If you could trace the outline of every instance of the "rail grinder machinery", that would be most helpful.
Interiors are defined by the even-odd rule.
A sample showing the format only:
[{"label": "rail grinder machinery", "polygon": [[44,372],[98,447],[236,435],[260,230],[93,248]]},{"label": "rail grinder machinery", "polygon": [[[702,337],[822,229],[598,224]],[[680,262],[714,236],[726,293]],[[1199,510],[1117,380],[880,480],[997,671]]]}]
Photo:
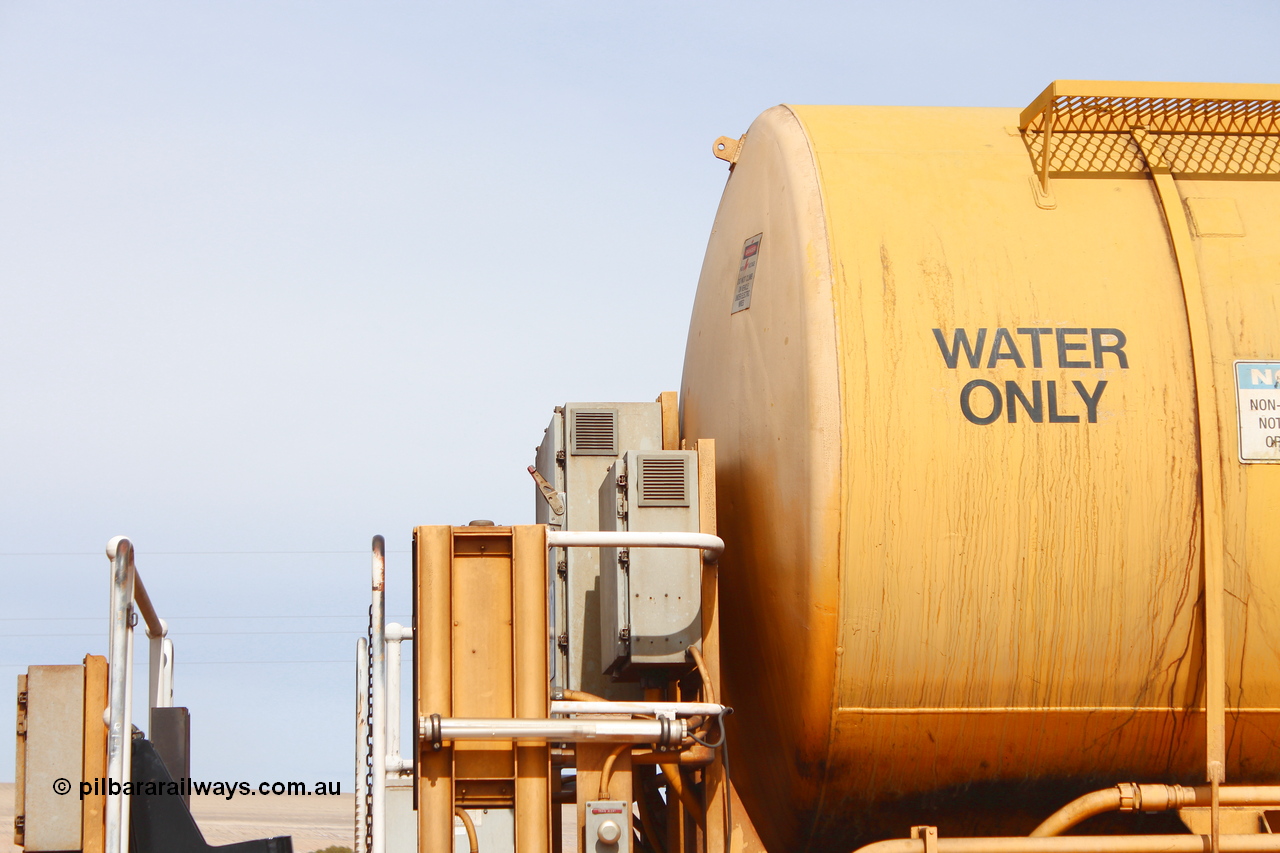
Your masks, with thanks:
[{"label": "rail grinder machinery", "polygon": [[[585,402],[557,406],[531,466],[537,525],[424,527],[415,530],[414,747],[395,773],[419,850],[544,851],[567,846],[588,853],[836,852],[872,844],[876,853],[1057,853],[1280,850],[1280,345],[1280,86],[1055,81],[1024,109],[775,106],[713,151],[730,169],[697,286],[680,390],[651,403]],[[370,825],[389,821],[384,790]]]},{"label": "rail grinder machinery", "polygon": [[[1280,92],[1278,85],[1055,81],[1024,109],[776,106],[712,150],[730,169],[698,282],[679,389],[646,402],[548,400],[549,421],[530,466],[535,524],[424,525],[413,530],[413,624],[386,624],[382,538],[374,540],[370,634],[357,645],[356,853],[1190,853],[1280,853]],[[74,815],[86,853],[127,853],[128,800],[103,800]],[[87,710],[79,718],[97,766],[128,773],[125,727],[110,712],[105,735]],[[400,732],[402,679],[412,679],[411,732]],[[95,704],[105,701],[106,667],[95,661]]]}]

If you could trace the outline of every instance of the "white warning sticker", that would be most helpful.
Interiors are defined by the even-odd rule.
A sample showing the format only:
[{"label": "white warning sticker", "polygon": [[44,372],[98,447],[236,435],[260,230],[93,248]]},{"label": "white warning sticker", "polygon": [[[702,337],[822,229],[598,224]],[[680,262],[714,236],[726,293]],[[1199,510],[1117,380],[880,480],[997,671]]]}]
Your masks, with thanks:
[{"label": "white warning sticker", "polygon": [[1239,458],[1242,463],[1280,462],[1280,361],[1240,360],[1235,362],[1235,371],[1238,413]]},{"label": "white warning sticker", "polygon": [[762,232],[750,238],[745,242],[742,256],[738,271],[738,277],[732,306],[731,314],[737,313],[750,307],[754,279],[762,236]]}]

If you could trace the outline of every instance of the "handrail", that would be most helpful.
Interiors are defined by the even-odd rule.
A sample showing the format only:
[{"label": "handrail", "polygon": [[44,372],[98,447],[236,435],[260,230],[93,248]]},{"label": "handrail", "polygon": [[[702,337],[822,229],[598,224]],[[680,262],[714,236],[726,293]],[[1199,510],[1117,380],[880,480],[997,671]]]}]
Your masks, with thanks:
[{"label": "handrail", "polygon": [[724,550],[725,544],[721,538],[712,534],[688,532],[599,531],[563,531],[547,529],[547,547],[644,547],[701,549],[705,562],[716,563]]},{"label": "handrail", "polygon": [[368,825],[366,820],[367,768],[370,757],[368,753],[368,697],[369,679],[368,667],[369,663],[367,639],[361,636],[357,641],[356,660],[357,683],[356,688],[356,741],[355,804],[355,840],[354,853],[369,853],[367,842]]},{"label": "handrail", "polygon": [[373,537],[369,637],[359,641],[357,653],[357,824],[356,853],[386,853],[386,788],[388,781],[397,781],[403,772],[412,769],[413,761],[400,756],[400,726],[401,642],[413,640],[413,629],[394,623],[385,623],[385,540],[381,535]]},{"label": "handrail", "polygon": [[386,710],[385,714],[387,734],[386,776],[389,781],[398,780],[402,774],[413,769],[413,760],[404,758],[401,753],[400,712],[401,669],[402,665],[401,642],[413,640],[413,630],[392,621],[386,625],[384,639],[386,646]]},{"label": "handrail", "polygon": [[386,763],[386,637],[385,614],[385,539],[380,535],[375,535],[372,542],[372,565],[371,650],[372,710],[370,723],[372,730],[372,784],[370,809],[373,829],[369,853],[386,853],[385,829]]},{"label": "handrail", "polygon": [[652,720],[532,718],[452,718],[434,714],[419,719],[419,738],[437,746],[446,741],[542,741],[550,743],[575,742],[624,743],[646,743],[679,748],[688,731],[687,721],[660,717]]},{"label": "handrail", "polygon": [[[133,630],[138,614],[142,616],[150,643],[149,708],[172,707],[174,646],[167,636],[168,626],[158,615],[136,568],[134,546],[128,538],[119,535],[107,542],[106,553],[112,567],[109,642],[109,686],[107,716],[108,778],[124,784],[131,780],[133,664]],[[130,799],[120,793],[112,794],[108,788],[105,821],[105,853],[129,853]]]},{"label": "handrail", "polygon": [[716,716],[730,711],[727,707],[716,703],[694,702],[620,701],[596,701],[554,700],[550,704],[551,714],[587,714],[591,715],[612,714],[640,714],[662,716]]}]

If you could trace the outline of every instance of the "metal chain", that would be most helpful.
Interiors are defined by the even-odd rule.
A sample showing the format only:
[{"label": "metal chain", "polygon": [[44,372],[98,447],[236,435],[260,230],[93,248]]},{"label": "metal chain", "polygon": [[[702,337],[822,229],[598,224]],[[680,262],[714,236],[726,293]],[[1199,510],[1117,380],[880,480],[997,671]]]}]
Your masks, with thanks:
[{"label": "metal chain", "polygon": [[372,850],[373,823],[372,812],[372,794],[374,781],[373,766],[373,661],[374,655],[373,632],[373,609],[372,604],[369,609],[368,637],[366,669],[366,761],[365,822],[364,831],[366,852]]}]

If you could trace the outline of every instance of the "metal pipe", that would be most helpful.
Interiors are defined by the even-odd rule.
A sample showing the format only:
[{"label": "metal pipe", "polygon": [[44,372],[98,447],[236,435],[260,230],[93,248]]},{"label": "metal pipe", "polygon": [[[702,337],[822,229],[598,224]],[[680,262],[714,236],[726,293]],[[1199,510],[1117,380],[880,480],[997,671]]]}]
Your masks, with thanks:
[{"label": "metal pipe", "polygon": [[[149,703],[151,708],[161,708],[172,707],[173,702],[172,691],[172,643],[165,635],[152,635],[148,630],[149,646]],[[161,621],[167,633],[167,626]]]},{"label": "metal pipe", "polygon": [[371,811],[372,815],[372,835],[369,853],[386,853],[385,816],[386,766],[387,749],[386,696],[385,590],[385,541],[381,535],[375,535],[372,542],[372,717],[371,721],[373,758]]},{"label": "metal pipe", "polygon": [[713,703],[717,702],[715,692],[707,665],[701,651],[695,646],[689,646],[687,650],[688,655],[692,658],[699,673],[703,686],[703,700],[708,703]]},{"label": "metal pipe", "polygon": [[659,764],[664,776],[667,781],[668,787],[679,799],[685,809],[701,829],[705,832],[706,824],[705,814],[701,804],[686,784],[677,764]]},{"label": "metal pipe", "polygon": [[[591,693],[584,691],[568,689],[560,690],[560,696],[565,700],[583,702],[603,702],[608,701],[601,697]],[[555,694],[553,692],[553,699]]]},{"label": "metal pipe", "polygon": [[390,623],[385,629],[386,669],[386,702],[387,754],[385,759],[386,771],[389,778],[397,777],[401,769],[400,744],[400,675],[401,661],[400,632],[401,626],[397,623]]},{"label": "metal pipe", "polygon": [[1072,801],[1045,820],[1030,833],[1030,837],[1050,837],[1059,835],[1092,816],[1120,809],[1122,804],[1121,792],[1118,787],[1091,792]]},{"label": "metal pipe", "polygon": [[553,700],[551,706],[551,714],[613,714],[673,716],[713,716],[725,712],[725,707],[717,704],[693,702],[605,701],[575,701]]},{"label": "metal pipe", "polygon": [[466,810],[460,807],[455,807],[454,813],[460,819],[464,826],[468,839],[470,853],[478,853],[478,840],[474,824]]},{"label": "metal pipe", "polygon": [[[1206,853],[1209,843],[1208,836],[1192,835],[1142,835],[1079,836],[939,838],[928,843],[938,853]],[[1280,853],[1280,834],[1252,834],[1248,835],[1224,835],[1219,838],[1223,853]],[[926,839],[894,839],[877,842],[858,848],[857,853],[926,853]]]},{"label": "metal pipe", "polygon": [[[148,701],[151,708],[172,706],[173,664],[173,644],[167,637],[168,626],[158,615],[136,568],[134,547],[128,537],[118,536],[109,540],[105,551],[112,564],[111,607],[109,635],[110,673],[108,706],[105,720],[108,730],[108,778],[125,784],[131,780],[132,764],[132,740],[134,623],[137,613],[142,615],[150,641]],[[128,846],[130,815],[130,797],[107,794],[104,848],[105,853],[126,853]]]},{"label": "metal pipe", "polygon": [[[167,625],[158,615],[151,601],[148,593],[140,577],[136,575],[136,567],[135,569],[134,600],[138,606],[139,612],[146,626],[146,630],[148,638],[162,637],[167,635]],[[132,559],[133,554],[132,549],[130,555]]]},{"label": "metal pipe", "polygon": [[387,745],[386,770],[388,781],[398,780],[401,774],[412,769],[414,761],[401,755],[401,708],[400,704],[402,659],[401,652],[401,642],[413,639],[413,629],[393,622],[388,624],[385,629],[386,655],[386,701]]},{"label": "metal pipe", "polygon": [[712,763],[715,758],[715,753],[711,748],[699,745],[695,745],[684,749],[677,753],[670,751],[658,752],[651,749],[637,749],[632,751],[631,758],[633,766],[652,765],[671,763],[677,763],[682,767],[704,767]]},{"label": "metal pipe", "polygon": [[161,664],[159,668],[158,689],[158,699],[164,704],[155,707],[173,707],[174,670],[176,663],[174,647],[171,639],[167,636],[161,639]]},{"label": "metal pipe", "polygon": [[1221,762],[1212,760],[1214,737],[1209,735],[1209,753],[1212,759],[1208,761],[1209,777],[1212,787],[1211,814],[1211,853],[1220,853],[1221,849],[1220,816],[1220,783],[1223,778],[1224,766]]},{"label": "metal pipe", "polygon": [[617,759],[623,751],[629,748],[629,744],[623,743],[615,747],[606,759],[601,772],[599,786],[598,800],[609,800],[609,784],[612,771]]},{"label": "metal pipe", "polygon": [[[1050,837],[1057,836],[1095,815],[1113,811],[1132,811],[1153,812],[1168,811],[1190,806],[1211,807],[1213,802],[1213,785],[1190,787],[1176,785],[1123,783],[1114,787],[1089,793],[1069,803],[1048,818],[1031,833],[1031,837]],[[1219,803],[1224,806],[1249,805],[1280,805],[1280,786],[1220,786],[1219,790]]]},{"label": "metal pipe", "polygon": [[653,743],[672,746],[679,745],[688,730],[683,720],[641,720],[520,719],[446,718],[433,715],[420,719],[420,738],[432,743],[463,740],[497,741],[524,740],[551,742],[598,742]]},{"label": "metal pipe", "polygon": [[686,532],[597,531],[561,531],[548,529],[547,534],[548,547],[645,547],[702,549],[704,562],[716,563],[724,550],[724,542],[720,537],[710,534]]},{"label": "metal pipe", "polygon": [[[135,638],[131,623],[126,633],[125,679],[124,741],[122,748],[122,782],[132,781],[132,741],[133,731],[132,716],[134,696],[134,644]],[[122,848],[128,850],[131,846],[131,796],[121,796],[121,830],[123,834]],[[130,623],[136,622],[136,618],[131,607]],[[136,567],[131,567],[133,578],[136,582]]]},{"label": "metal pipe", "polygon": [[[715,752],[710,748],[696,744],[676,752],[669,750],[659,752],[648,746],[632,748],[631,757],[633,766],[654,765],[662,763],[677,763],[683,767],[704,767],[715,761]],[[552,747],[551,752],[551,760],[554,767],[576,767],[576,756],[573,746],[567,747]]]},{"label": "metal pipe", "polygon": [[367,692],[368,688],[368,647],[366,638],[360,637],[357,642],[356,657],[356,765],[355,792],[356,801],[355,818],[355,842],[354,853],[368,853],[366,842],[366,811],[368,752]]},{"label": "metal pipe", "polygon": [[[107,553],[112,563],[111,604],[109,638],[109,692],[107,726],[108,778],[122,783],[126,781],[126,754],[131,746],[131,734],[126,720],[129,664],[129,623],[132,610],[133,588],[132,544],[125,537],[117,537],[108,542]],[[127,853],[127,816],[124,811],[124,797],[108,792],[106,803],[105,853]]]}]

